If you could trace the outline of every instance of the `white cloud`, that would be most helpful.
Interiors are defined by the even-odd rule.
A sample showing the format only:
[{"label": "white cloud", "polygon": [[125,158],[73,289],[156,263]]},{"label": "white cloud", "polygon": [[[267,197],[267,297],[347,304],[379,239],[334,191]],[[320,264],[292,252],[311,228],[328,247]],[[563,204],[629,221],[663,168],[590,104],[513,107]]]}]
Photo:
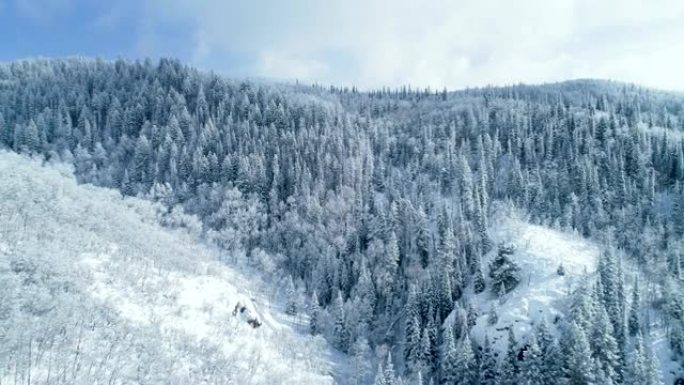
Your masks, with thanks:
[{"label": "white cloud", "polygon": [[326,64],[318,60],[304,57],[300,58],[291,56],[287,53],[282,53],[274,51],[267,51],[262,53],[258,65],[257,70],[260,74],[274,76],[270,74],[277,74],[279,77],[287,79],[315,79],[324,77],[329,70]]},{"label": "white cloud", "polygon": [[609,0],[600,2],[588,0],[534,0],[518,1],[496,0],[436,0],[421,2],[410,0],[370,0],[230,1],[152,0],[157,2],[152,16],[173,20],[192,21],[195,39],[194,64],[204,66],[210,61],[213,69],[230,73],[230,68],[216,68],[222,55],[237,52],[249,58],[248,71],[255,76],[287,78],[366,87],[411,85],[456,88],[475,85],[551,81],[579,77],[599,77],[630,81],[658,87],[684,89],[684,78],[677,66],[684,62],[684,2],[677,0]]},{"label": "white cloud", "polygon": [[58,19],[67,13],[73,10],[74,3],[69,0],[15,0],[14,3],[16,9],[20,15],[36,23],[46,23]]}]

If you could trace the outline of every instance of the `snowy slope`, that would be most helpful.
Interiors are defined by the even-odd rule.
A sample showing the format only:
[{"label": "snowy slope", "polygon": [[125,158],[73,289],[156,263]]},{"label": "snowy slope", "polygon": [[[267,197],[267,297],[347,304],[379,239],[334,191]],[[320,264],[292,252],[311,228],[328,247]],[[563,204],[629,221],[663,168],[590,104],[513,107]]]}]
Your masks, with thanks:
[{"label": "snowy slope", "polygon": [[[513,242],[517,248],[512,258],[521,268],[521,282],[514,290],[504,296],[501,301],[495,298],[489,289],[474,297],[480,312],[480,316],[472,331],[474,337],[481,341],[486,333],[494,343],[502,349],[506,346],[508,327],[512,326],[516,336],[524,337],[544,319],[551,328],[556,317],[563,317],[568,308],[567,296],[586,273],[590,274],[595,271],[599,250],[595,244],[578,236],[531,224],[518,219],[500,219],[492,234],[495,242]],[[489,324],[487,315],[491,301],[496,301],[498,321],[494,326]],[[558,276],[557,270],[561,262],[565,269],[565,276]]]},{"label": "snowy slope", "polygon": [[[215,251],[199,243],[186,231],[171,231],[157,225],[162,208],[137,199],[122,199],[118,192],[76,183],[67,168],[60,166],[43,167],[36,161],[0,151],[0,299],[0,381],[39,384],[53,382],[80,384],[110,383],[187,384],[333,384],[328,361],[323,359],[330,354],[323,340],[298,333],[257,292],[251,279],[215,261]],[[258,319],[262,326],[253,328],[248,319]],[[238,303],[246,310],[232,314]]]},{"label": "snowy slope", "polygon": [[[473,297],[474,305],[479,309],[480,315],[470,334],[480,343],[486,333],[500,351],[506,351],[508,328],[512,326],[518,341],[522,341],[544,318],[552,333],[559,333],[554,324],[556,317],[563,318],[568,313],[570,305],[568,295],[585,279],[594,279],[600,249],[595,243],[580,236],[537,225],[531,224],[520,219],[510,218],[497,218],[496,225],[492,232],[494,242],[512,242],[518,247],[512,258],[521,268],[522,282],[512,291],[499,300],[488,290]],[[679,365],[672,360],[672,356],[665,330],[660,325],[652,325],[651,334],[648,339],[657,355],[662,368],[664,383],[673,383]],[[496,303],[498,319],[492,326],[488,321],[488,312],[492,302]],[[556,271],[561,262],[565,270],[565,276],[559,276]],[[626,270],[636,273],[636,268],[627,262]],[[631,291],[630,279],[626,290]]]}]

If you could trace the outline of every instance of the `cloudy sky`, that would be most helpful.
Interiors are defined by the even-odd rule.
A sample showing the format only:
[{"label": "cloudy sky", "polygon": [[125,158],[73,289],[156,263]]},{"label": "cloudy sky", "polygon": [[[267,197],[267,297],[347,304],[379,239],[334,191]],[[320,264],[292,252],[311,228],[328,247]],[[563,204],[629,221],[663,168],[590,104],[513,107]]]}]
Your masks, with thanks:
[{"label": "cloudy sky", "polygon": [[290,0],[0,0],[0,61],[6,61],[22,58],[84,55],[108,58],[176,57],[197,67],[236,77],[258,77],[342,85],[355,85],[365,88],[410,84],[414,86],[452,89],[490,84],[535,83],[587,77],[622,80],[665,89],[684,90],[684,1],[677,0]]}]

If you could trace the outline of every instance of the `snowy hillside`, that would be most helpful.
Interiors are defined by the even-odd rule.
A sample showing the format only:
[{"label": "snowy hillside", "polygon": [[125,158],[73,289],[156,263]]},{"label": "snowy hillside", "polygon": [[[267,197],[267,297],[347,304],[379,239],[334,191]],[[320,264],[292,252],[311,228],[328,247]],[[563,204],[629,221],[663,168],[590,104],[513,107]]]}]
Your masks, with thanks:
[{"label": "snowy hillside", "polygon": [[[215,261],[214,250],[198,244],[188,230],[169,231],[156,224],[163,210],[145,201],[122,197],[115,191],[78,184],[64,166],[42,166],[36,161],[2,151],[0,159],[0,296],[0,383],[137,384],[327,384],[333,382],[328,363],[321,359],[328,355],[322,338],[301,335],[285,322],[286,316],[275,313],[246,277]],[[192,229],[193,218],[176,215],[174,220]]]},{"label": "snowy hillside", "polygon": [[[582,277],[595,271],[599,250],[595,244],[575,235],[528,223],[518,219],[507,219],[500,221],[494,232],[494,239],[498,242],[511,242],[517,246],[513,260],[521,267],[521,282],[516,288],[501,299],[495,299],[490,291],[486,291],[474,297],[482,313],[472,331],[473,336],[481,341],[486,333],[502,351],[506,348],[506,337],[511,324],[516,336],[526,337],[543,319],[551,326],[567,314],[568,296],[581,281]],[[491,300],[496,302],[498,321],[490,325],[488,311]],[[557,272],[561,263],[565,272],[562,277]]]}]

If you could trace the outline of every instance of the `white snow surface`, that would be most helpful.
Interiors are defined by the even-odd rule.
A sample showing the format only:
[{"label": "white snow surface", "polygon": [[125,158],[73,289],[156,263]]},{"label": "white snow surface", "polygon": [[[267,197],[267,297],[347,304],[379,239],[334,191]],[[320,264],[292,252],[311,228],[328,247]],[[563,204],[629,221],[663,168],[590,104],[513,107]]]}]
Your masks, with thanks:
[{"label": "white snow surface", "polygon": [[[37,264],[48,266],[56,276],[62,274],[82,290],[74,290],[69,301],[91,309],[106,309],[116,319],[108,327],[125,330],[126,338],[150,338],[139,342],[171,356],[173,376],[188,381],[201,367],[207,370],[208,362],[216,362],[211,374],[221,371],[222,384],[332,384],[330,352],[322,337],[312,337],[295,330],[288,317],[274,309],[251,278],[217,261],[217,251],[199,242],[186,232],[162,228],[158,223],[161,207],[140,199],[124,198],[116,191],[76,183],[68,167],[61,165],[43,165],[38,161],[11,153],[0,152],[0,217],[4,218],[0,230],[0,259],[27,258]],[[237,302],[245,306],[250,317],[258,318],[262,326],[254,328],[248,324],[244,314],[232,315]],[[41,363],[35,362],[33,383],[40,384]],[[85,374],[74,373],[74,378],[90,383]],[[108,372],[116,374],[127,368],[122,364]],[[135,360],[135,353],[130,351],[130,357],[122,356],[117,360]],[[85,347],[81,355],[85,361],[90,351]],[[13,292],[19,299],[22,289],[18,287]],[[18,336],[23,325],[14,324]]]},{"label": "white snow surface", "polygon": [[[595,272],[599,253],[598,247],[593,243],[579,236],[528,223],[520,219],[510,218],[499,218],[491,234],[495,243],[506,243],[511,242],[516,245],[516,253],[510,258],[521,267],[521,283],[499,301],[489,288],[473,298],[480,313],[476,324],[471,331],[473,337],[480,343],[486,333],[494,345],[503,350],[507,345],[508,327],[512,327],[519,342],[523,340],[544,318],[551,330],[555,332],[554,321],[557,317],[562,318],[567,311],[568,295],[584,275]],[[488,313],[492,300],[496,303],[498,318],[497,324],[490,325],[488,321]],[[565,276],[558,276],[557,270],[561,262],[565,269]],[[483,261],[487,272],[490,259]]]}]

